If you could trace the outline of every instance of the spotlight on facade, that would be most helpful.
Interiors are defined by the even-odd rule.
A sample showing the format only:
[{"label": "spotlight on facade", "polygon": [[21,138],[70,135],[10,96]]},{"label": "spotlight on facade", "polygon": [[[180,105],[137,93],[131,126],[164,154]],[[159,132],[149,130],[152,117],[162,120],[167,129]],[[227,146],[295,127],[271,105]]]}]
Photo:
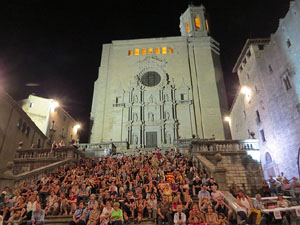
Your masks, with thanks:
[{"label": "spotlight on facade", "polygon": [[78,124],[76,124],[73,128],[73,130],[76,134],[79,128],[80,129],[81,126]]},{"label": "spotlight on facade", "polygon": [[59,103],[56,101],[52,101],[51,104],[51,110],[53,113],[58,106],[59,108]]},{"label": "spotlight on facade", "polygon": [[245,86],[244,85],[241,89],[241,93],[244,94],[248,102],[250,101],[251,97],[251,89],[249,87]]},{"label": "spotlight on facade", "polygon": [[226,122],[231,123],[231,118],[228,116],[227,115],[224,119]]}]

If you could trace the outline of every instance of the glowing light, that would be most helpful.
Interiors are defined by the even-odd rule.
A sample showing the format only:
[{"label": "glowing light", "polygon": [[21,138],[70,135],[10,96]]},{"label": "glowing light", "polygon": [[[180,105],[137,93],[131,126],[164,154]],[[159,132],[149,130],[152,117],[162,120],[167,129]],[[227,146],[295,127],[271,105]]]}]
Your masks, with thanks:
[{"label": "glowing light", "polygon": [[76,124],[73,128],[73,130],[76,134],[79,128],[80,129],[81,126],[78,124]]},{"label": "glowing light", "polygon": [[134,55],[139,55],[139,49],[135,49],[134,51]]},{"label": "glowing light", "polygon": [[231,118],[228,116],[227,115],[224,119],[226,122],[231,123]]},{"label": "glowing light", "polygon": [[146,49],[142,49],[142,55],[146,55],[147,52]]},{"label": "glowing light", "polygon": [[133,54],[132,50],[128,50],[128,56],[132,56]]},{"label": "glowing light", "polygon": [[190,33],[190,28],[189,23],[190,22],[186,21],[186,29],[187,33]]},{"label": "glowing light", "polygon": [[160,48],[156,48],[155,51],[156,54],[160,54]]},{"label": "glowing light", "polygon": [[251,100],[251,89],[249,87],[245,86],[244,85],[241,89],[241,93],[244,94],[248,102]]},{"label": "glowing light", "polygon": [[59,108],[59,103],[56,101],[52,101],[51,104],[51,110],[53,113],[58,106]]},{"label": "glowing light", "polygon": [[167,54],[167,47],[162,47],[162,54]]},{"label": "glowing light", "polygon": [[200,19],[201,18],[197,17],[195,19],[195,25],[197,29],[200,29],[201,27]]},{"label": "glowing light", "polygon": [[153,48],[149,48],[148,50],[148,54],[153,54]]}]

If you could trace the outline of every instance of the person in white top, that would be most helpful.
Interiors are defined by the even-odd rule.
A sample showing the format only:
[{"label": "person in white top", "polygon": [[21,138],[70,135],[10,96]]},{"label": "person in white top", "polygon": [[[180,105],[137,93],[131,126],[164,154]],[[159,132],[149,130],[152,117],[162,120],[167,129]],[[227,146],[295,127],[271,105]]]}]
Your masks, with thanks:
[{"label": "person in white top", "polygon": [[102,212],[100,216],[100,225],[107,225],[109,222],[111,214],[113,209],[111,205],[111,203],[112,202],[108,201],[106,202],[106,206],[104,207]]},{"label": "person in white top", "polygon": [[175,225],[186,225],[186,215],[182,212],[183,208],[182,205],[178,205],[177,207],[177,211],[174,215],[174,221]]},{"label": "person in white top", "polygon": [[250,198],[246,195],[244,193],[241,189],[238,193],[237,200],[237,204],[241,207],[238,210],[238,215],[243,219],[241,220],[246,220],[248,215],[248,213],[252,208],[253,210],[253,206]]}]

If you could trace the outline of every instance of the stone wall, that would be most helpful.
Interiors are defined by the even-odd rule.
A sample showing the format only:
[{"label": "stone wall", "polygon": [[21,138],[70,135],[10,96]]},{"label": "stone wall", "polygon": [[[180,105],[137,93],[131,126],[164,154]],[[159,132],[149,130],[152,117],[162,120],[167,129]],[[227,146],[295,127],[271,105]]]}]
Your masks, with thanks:
[{"label": "stone wall", "polygon": [[[204,168],[208,172],[210,176],[215,178],[215,179],[219,185],[221,190],[228,191],[230,188],[233,182],[237,183],[241,189],[245,191],[252,196],[259,192],[262,186],[263,179],[263,175],[262,170],[260,163],[252,159],[252,157],[247,154],[247,150],[239,147],[235,144],[239,141],[227,141],[226,144],[217,144],[213,141],[208,142],[194,141],[192,143],[192,155],[195,161],[199,166]],[[217,146],[220,145],[220,147],[215,148],[212,146]],[[207,147],[205,146],[210,145]]]},{"label": "stone wall", "polygon": [[[290,179],[294,176],[299,177],[299,162],[298,158],[300,145],[300,87],[300,33],[298,28],[300,19],[300,0],[291,1],[289,10],[284,18],[280,20],[278,30],[272,34],[268,43],[263,43],[258,39],[252,40],[248,40],[242,52],[234,69],[238,74],[241,86],[245,86],[249,88],[251,95],[249,99],[244,94],[239,93],[232,107],[231,114],[231,131],[233,139],[240,138],[246,138],[249,136],[248,132],[254,132],[256,136],[260,141],[261,162],[264,170],[264,174],[267,179],[269,175],[278,176],[282,174]],[[286,87],[288,78],[290,86]]]}]

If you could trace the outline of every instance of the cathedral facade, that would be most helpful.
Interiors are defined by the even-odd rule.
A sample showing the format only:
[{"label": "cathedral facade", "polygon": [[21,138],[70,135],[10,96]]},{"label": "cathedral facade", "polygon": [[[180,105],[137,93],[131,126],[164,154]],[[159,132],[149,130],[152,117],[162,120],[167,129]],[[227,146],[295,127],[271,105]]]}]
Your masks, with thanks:
[{"label": "cathedral facade", "polygon": [[228,113],[228,109],[223,77],[219,56],[219,45],[209,34],[209,26],[203,6],[190,6],[180,18],[180,26],[181,36],[175,37],[112,41],[112,43],[103,45],[101,61],[98,78],[95,82],[91,115],[92,125],[90,143],[98,143],[108,141],[127,141],[131,146],[150,147],[172,146],[177,139],[197,137],[203,139],[213,138],[222,139],[231,138],[228,125],[223,118]]}]

